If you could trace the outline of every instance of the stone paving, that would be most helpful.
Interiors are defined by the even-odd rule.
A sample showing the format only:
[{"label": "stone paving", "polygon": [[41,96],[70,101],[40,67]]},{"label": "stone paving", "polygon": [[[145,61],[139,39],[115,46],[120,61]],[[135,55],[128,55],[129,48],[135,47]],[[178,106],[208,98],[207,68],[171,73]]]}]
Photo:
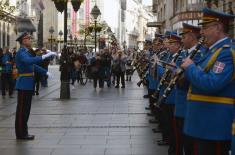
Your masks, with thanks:
[{"label": "stone paving", "polygon": [[29,132],[36,135],[35,141],[15,141],[14,126],[16,103],[16,96],[12,99],[7,97],[3,100],[0,96],[0,155],[163,155],[167,154],[167,147],[160,147],[156,144],[156,140],[160,138],[160,135],[151,133],[152,126],[148,123],[149,117],[147,117],[145,107],[148,101],[142,97],[145,93],[144,88],[138,88],[136,84],[139,78],[135,75],[133,82],[128,82],[125,89],[121,88],[117,89],[113,87],[112,88],[94,89],[89,81],[86,86],[76,85],[76,89],[71,90],[71,100],[59,100],[60,87],[58,66],[51,66],[50,71],[54,74],[54,78],[50,80],[48,88],[42,88],[39,96],[34,96],[29,123]]}]

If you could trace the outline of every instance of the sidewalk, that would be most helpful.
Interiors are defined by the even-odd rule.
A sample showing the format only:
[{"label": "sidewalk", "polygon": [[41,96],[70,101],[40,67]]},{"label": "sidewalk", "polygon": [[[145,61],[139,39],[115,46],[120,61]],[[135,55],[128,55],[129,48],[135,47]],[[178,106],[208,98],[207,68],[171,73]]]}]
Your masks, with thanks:
[{"label": "sidewalk", "polygon": [[0,99],[0,155],[133,155],[163,155],[167,154],[167,148],[158,146],[155,142],[161,135],[151,133],[151,127],[148,122],[149,119],[146,115],[145,107],[148,101],[142,98],[145,92],[143,88],[138,88],[136,85],[138,79],[136,75],[133,82],[128,82],[125,89],[108,88],[98,89],[94,89],[91,82],[87,82],[86,86],[76,85],[76,89],[71,91],[71,100],[59,100],[60,86],[58,66],[52,66],[50,69],[54,76],[54,80],[49,80],[49,84],[48,88],[44,88],[40,91],[40,95],[34,97],[29,124],[29,132],[37,137],[34,141],[15,141],[14,126],[16,103],[16,96],[12,99],[8,98],[4,99]]}]

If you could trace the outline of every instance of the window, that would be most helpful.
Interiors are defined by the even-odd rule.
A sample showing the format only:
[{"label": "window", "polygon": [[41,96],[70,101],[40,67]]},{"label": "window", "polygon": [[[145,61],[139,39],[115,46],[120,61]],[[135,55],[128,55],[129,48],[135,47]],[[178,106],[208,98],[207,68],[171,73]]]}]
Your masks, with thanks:
[{"label": "window", "polygon": [[6,46],[5,41],[6,32],[5,29],[5,21],[3,24],[3,36],[2,34],[3,45],[1,46],[5,47]]},{"label": "window", "polygon": [[84,19],[84,8],[80,8],[79,13],[79,19]]},{"label": "window", "polygon": [[67,33],[70,34],[71,32],[71,26],[69,24],[67,27]]},{"label": "window", "polygon": [[67,11],[67,15],[68,17],[66,18],[70,19],[71,17],[71,9],[69,7]]},{"label": "window", "polygon": [[7,31],[7,45],[9,48],[10,44],[10,27],[8,22]]}]

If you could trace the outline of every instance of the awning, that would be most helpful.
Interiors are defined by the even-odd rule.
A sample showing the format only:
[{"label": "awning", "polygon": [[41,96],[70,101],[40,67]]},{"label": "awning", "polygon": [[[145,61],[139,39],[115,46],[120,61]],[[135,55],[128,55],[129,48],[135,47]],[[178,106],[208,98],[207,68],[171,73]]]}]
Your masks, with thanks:
[{"label": "awning", "polygon": [[17,32],[22,32],[26,31],[29,32],[33,33],[31,32],[36,32],[36,29],[31,20],[32,19],[27,18],[17,17],[16,20],[16,28]]}]

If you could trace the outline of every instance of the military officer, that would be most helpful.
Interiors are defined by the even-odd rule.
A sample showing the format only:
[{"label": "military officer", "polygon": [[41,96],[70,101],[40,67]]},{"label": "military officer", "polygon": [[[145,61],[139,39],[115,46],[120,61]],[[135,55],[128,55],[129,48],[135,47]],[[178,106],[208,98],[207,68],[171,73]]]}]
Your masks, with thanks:
[{"label": "military officer", "polygon": [[[163,112],[161,114],[161,119],[163,127],[163,131],[167,133],[164,133],[168,135],[168,138],[169,146],[168,153],[169,155],[177,153],[176,152],[176,141],[174,131],[174,123],[175,123],[174,119],[174,115],[175,97],[175,89],[173,89],[173,90],[163,103],[161,106]],[[177,54],[181,49],[181,38],[177,35],[173,33],[172,32],[168,38],[168,47],[171,54],[170,56],[169,63],[174,62],[175,59],[176,61],[178,57]],[[165,72],[163,68],[162,67],[158,67],[158,73],[161,75],[162,72]],[[163,89],[161,89],[162,91],[163,92],[166,87],[164,85]],[[157,143],[161,145],[163,143],[161,142]],[[169,79],[165,80],[168,81],[169,81]],[[169,76],[168,78],[170,78]]]},{"label": "military officer", "polygon": [[155,38],[153,41],[153,50],[154,54],[151,58],[150,62],[148,63],[150,64],[148,69],[148,73],[149,73],[147,77],[148,77],[149,85],[148,84],[149,99],[149,103],[150,103],[149,107],[146,108],[146,110],[153,110],[153,98],[151,96],[154,92],[157,86],[158,82],[158,81],[155,75],[155,70],[156,66],[154,65],[157,63],[153,61],[157,61],[154,59],[156,58],[158,53],[161,48],[161,46],[162,40],[159,38]]},{"label": "military officer", "polygon": [[46,74],[50,76],[50,73],[49,73],[44,69],[37,65],[36,64],[41,62],[47,58],[49,58],[56,55],[56,53],[52,52],[50,52],[42,56],[33,56],[32,52],[31,54],[29,50],[30,48],[31,50],[31,36],[26,32],[24,32],[20,34],[16,40],[20,43],[21,47],[20,48],[17,52],[15,60],[17,69],[18,69],[18,77],[16,83],[16,88],[18,91],[17,106],[16,110],[15,127],[16,138],[20,140],[33,140],[34,136],[33,135],[29,135],[28,130],[27,122],[28,122],[31,106],[32,97],[34,89],[34,72],[37,72],[45,75]]},{"label": "military officer", "polygon": [[230,147],[232,124],[234,112],[233,109],[235,97],[234,96],[235,85],[234,74],[234,60],[232,54],[232,48],[231,39],[227,37],[228,27],[234,16],[225,13],[212,10],[213,9],[205,8],[203,10],[201,34],[206,38],[206,45],[209,49],[205,56],[199,61],[200,67],[197,67],[193,61],[189,58],[186,58],[181,66],[185,71],[184,75],[191,85],[187,97],[187,108],[184,127],[184,134],[191,136],[197,141],[199,150],[198,151],[199,155],[228,155]]},{"label": "military officer", "polygon": [[[176,85],[175,106],[175,112],[174,114],[176,122],[176,131],[175,129],[177,147],[176,150],[177,150],[179,155],[183,155],[183,151],[185,155],[191,155],[195,152],[194,148],[196,144],[193,142],[191,137],[183,135],[183,131],[184,121],[186,110],[187,94],[189,86],[189,82],[183,78],[178,82],[180,83]],[[182,35],[182,41],[184,49],[185,50],[180,53],[181,59],[177,60],[177,64],[179,67],[182,62],[182,60],[192,53],[195,49],[198,43],[198,40],[200,36],[200,28],[195,26],[184,23],[183,22],[183,26],[182,33],[179,35]],[[198,62],[203,55],[203,51],[206,49],[202,46],[196,55],[193,60],[194,60],[194,62]]]}]

